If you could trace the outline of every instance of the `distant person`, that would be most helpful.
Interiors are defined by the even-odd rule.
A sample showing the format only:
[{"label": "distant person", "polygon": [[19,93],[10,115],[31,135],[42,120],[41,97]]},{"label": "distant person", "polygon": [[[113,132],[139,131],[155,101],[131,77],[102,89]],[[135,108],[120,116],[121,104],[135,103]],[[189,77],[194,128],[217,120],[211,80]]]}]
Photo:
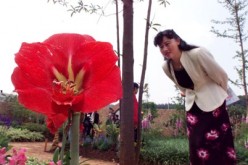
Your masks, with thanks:
[{"label": "distant person", "polygon": [[110,112],[107,117],[106,123],[105,124],[107,125],[111,125],[113,122],[113,116]]},{"label": "distant person", "polygon": [[119,128],[120,127],[120,123],[119,114],[118,116],[116,113],[115,118],[114,124],[116,124],[116,127]]},{"label": "distant person", "polygon": [[98,112],[94,112],[93,115],[94,113],[94,117],[93,124],[95,124],[99,125],[100,123],[100,117]]},{"label": "distant person", "polygon": [[84,128],[83,133],[84,131],[83,135],[84,133],[84,138],[88,137],[87,136],[92,138],[92,134],[91,134],[93,126],[92,122],[91,121],[91,113],[86,113],[84,118],[83,125]]},{"label": "distant person", "polygon": [[136,93],[137,94],[139,89],[139,85],[138,84],[134,82],[133,85],[134,85],[133,88],[133,96],[134,112],[133,118],[134,124],[134,141],[137,142],[138,124],[138,101],[136,97]]},{"label": "distant person", "polygon": [[226,110],[227,87],[228,77],[226,73],[218,63],[214,59],[211,53],[204,48],[187,44],[183,39],[178,36],[174,30],[169,29],[158,33],[155,38],[154,41],[155,46],[159,46],[160,52],[164,56],[165,62],[163,66],[163,69],[166,74],[175,84],[181,91],[185,97],[186,120],[187,124],[187,131],[189,140],[190,162],[191,165],[236,165],[236,155],[234,145],[232,132],[228,114]]},{"label": "distant person", "polygon": [[100,121],[100,116],[98,112],[97,111],[92,113],[93,117],[93,126],[92,137],[97,137],[102,131],[100,127],[101,122]]}]

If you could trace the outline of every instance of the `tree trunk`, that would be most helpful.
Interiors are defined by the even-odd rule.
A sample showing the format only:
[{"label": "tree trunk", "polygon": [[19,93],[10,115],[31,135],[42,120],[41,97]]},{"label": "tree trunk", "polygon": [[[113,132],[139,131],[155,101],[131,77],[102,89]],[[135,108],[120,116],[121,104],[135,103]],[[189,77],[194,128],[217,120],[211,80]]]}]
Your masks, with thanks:
[{"label": "tree trunk", "polygon": [[123,61],[122,72],[123,94],[123,98],[121,102],[121,116],[120,137],[120,164],[123,165],[135,165],[134,139],[134,135],[133,110],[134,109],[133,102],[133,46],[133,1],[131,0],[123,0],[123,19],[124,21],[123,26],[124,24],[123,33]]},{"label": "tree trunk", "polygon": [[140,163],[139,162],[140,151],[141,143],[141,119],[142,101],[143,91],[145,76],[147,63],[147,59],[148,43],[149,36],[150,22],[151,9],[152,5],[152,0],[149,0],[147,15],[146,24],[145,38],[144,49],[144,55],[143,60],[142,71],[140,83],[139,96],[138,103],[139,101],[138,118],[138,136],[137,145],[135,149],[136,157],[135,156],[136,164]]},{"label": "tree trunk", "polygon": [[119,31],[119,11],[118,7],[119,9],[118,4],[118,0],[114,0],[116,1],[116,23],[117,37],[117,48],[118,62],[118,67],[122,66],[120,64],[120,46]]}]

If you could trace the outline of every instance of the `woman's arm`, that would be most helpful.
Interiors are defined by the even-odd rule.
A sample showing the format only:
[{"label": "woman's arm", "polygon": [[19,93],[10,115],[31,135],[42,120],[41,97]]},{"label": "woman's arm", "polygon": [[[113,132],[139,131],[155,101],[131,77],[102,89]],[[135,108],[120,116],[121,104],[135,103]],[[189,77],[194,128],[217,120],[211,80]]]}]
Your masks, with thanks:
[{"label": "woman's arm", "polygon": [[227,86],[228,78],[227,74],[224,70],[215,60],[211,53],[207,50],[203,48],[200,48],[197,52],[197,54],[198,60],[200,64],[206,73],[209,77],[223,88],[223,89],[227,91]]}]

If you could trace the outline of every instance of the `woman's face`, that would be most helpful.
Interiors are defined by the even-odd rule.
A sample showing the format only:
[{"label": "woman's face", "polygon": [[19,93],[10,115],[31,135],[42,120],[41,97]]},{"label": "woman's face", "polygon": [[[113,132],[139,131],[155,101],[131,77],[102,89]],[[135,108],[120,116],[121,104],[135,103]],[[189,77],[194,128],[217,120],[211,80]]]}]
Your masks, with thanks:
[{"label": "woman's face", "polygon": [[161,54],[167,59],[173,59],[180,50],[179,51],[178,45],[180,44],[180,40],[178,39],[170,39],[164,36],[160,45],[159,46]]}]

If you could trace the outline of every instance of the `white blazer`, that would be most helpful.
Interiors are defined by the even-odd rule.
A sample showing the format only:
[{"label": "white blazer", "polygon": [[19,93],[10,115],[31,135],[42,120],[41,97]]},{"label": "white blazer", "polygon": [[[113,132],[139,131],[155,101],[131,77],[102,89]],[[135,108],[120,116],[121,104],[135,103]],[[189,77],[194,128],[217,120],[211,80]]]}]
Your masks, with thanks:
[{"label": "white blazer", "polygon": [[[185,95],[185,105],[186,111],[189,111],[193,104],[195,102],[200,109],[206,112],[209,112],[214,110],[223,104],[224,101],[227,97],[227,87],[228,77],[225,71],[218,64],[214,59],[210,52],[204,48],[200,47],[187,51],[183,51],[181,56],[180,61],[189,76],[192,80],[194,84],[194,90],[182,87],[178,83],[176,79],[173,67],[170,62],[169,66],[167,60],[163,65],[163,69],[166,74],[176,85]],[[169,69],[170,66],[170,71]]]}]

